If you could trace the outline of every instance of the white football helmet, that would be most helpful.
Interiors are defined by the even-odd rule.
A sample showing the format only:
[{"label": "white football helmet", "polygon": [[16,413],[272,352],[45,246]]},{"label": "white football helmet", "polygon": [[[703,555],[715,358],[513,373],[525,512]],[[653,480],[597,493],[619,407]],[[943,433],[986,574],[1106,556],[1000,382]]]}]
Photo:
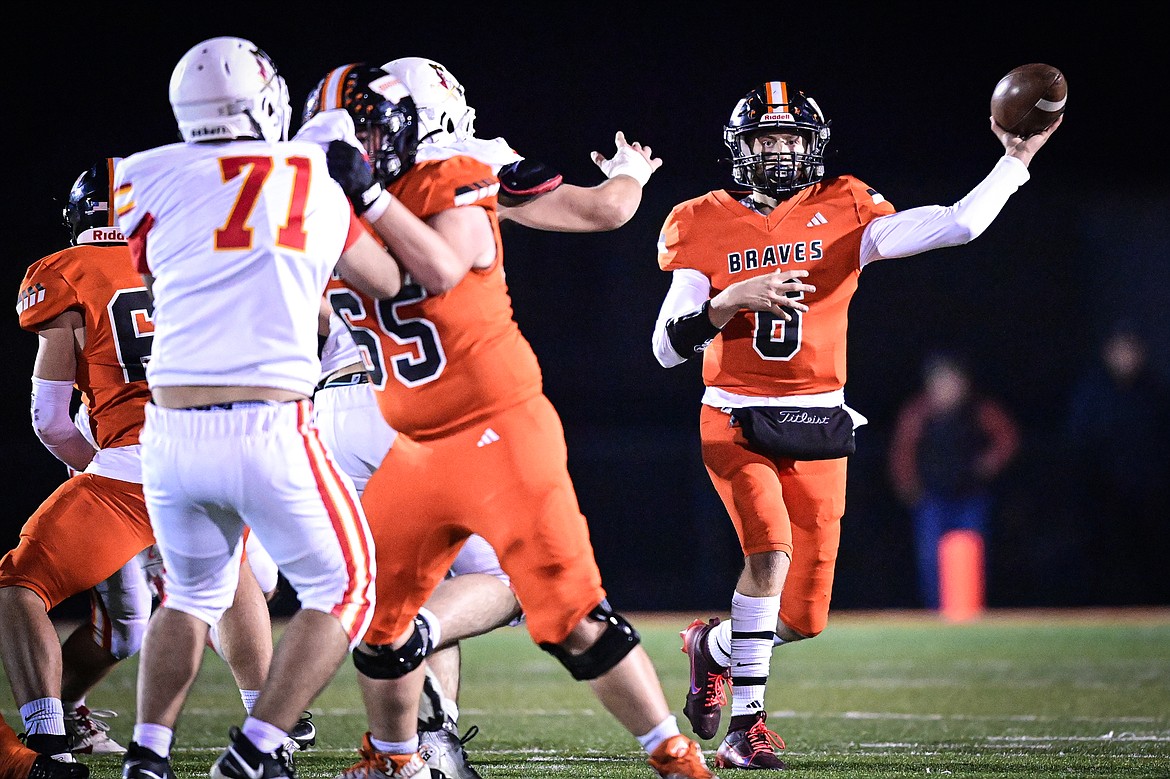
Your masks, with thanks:
[{"label": "white football helmet", "polygon": [[405,86],[413,100],[417,111],[419,144],[431,143],[444,144],[474,137],[475,110],[467,105],[464,87],[442,64],[423,57],[404,57],[385,63],[382,68],[398,78]]},{"label": "white football helmet", "polygon": [[208,39],[191,48],[176,65],[170,80],[169,98],[183,140],[189,142],[251,138],[272,141],[286,140],[291,118],[288,88],[271,59],[252,42],[241,38],[224,36]]}]

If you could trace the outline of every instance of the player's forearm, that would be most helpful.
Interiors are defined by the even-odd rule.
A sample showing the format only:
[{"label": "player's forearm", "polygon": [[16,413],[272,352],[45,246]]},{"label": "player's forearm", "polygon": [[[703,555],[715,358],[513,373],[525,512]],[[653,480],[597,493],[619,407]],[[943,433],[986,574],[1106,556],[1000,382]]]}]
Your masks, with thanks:
[{"label": "player's forearm", "polygon": [[915,255],[933,249],[961,245],[979,236],[998,215],[1012,194],[1029,179],[1028,168],[1017,159],[1005,155],[999,159],[988,176],[960,200],[950,206],[931,205],[914,208],[878,218],[865,227],[860,255],[862,266],[874,260]]},{"label": "player's forearm", "polygon": [[709,301],[710,284],[708,279],[696,271],[687,269],[673,271],[671,285],[660,309],[652,340],[652,347],[656,358],[663,367],[672,367],[681,363],[703,350],[713,335],[707,337],[703,332],[709,332],[711,320],[707,319],[707,328],[703,328],[702,318],[708,317],[705,305]]},{"label": "player's forearm", "polygon": [[468,264],[458,257],[444,237],[412,213],[397,198],[393,198],[386,209],[372,225],[391,253],[416,282],[420,284],[431,294],[441,294],[452,288],[466,275]]},{"label": "player's forearm", "polygon": [[95,450],[76,427],[69,413],[73,390],[73,381],[50,381],[33,376],[32,383],[31,414],[34,432],[49,452],[75,471],[83,471],[95,455]]}]

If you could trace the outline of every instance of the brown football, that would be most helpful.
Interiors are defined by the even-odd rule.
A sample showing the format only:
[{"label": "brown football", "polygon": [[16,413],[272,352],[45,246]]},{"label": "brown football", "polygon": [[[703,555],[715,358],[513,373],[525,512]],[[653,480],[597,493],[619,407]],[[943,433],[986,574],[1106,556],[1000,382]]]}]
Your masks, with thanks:
[{"label": "brown football", "polygon": [[1067,84],[1063,73],[1055,67],[1040,62],[1020,66],[1012,70],[999,81],[994,90],[990,102],[991,114],[998,124],[1018,136],[1026,137],[1046,129],[1064,113],[1067,99]]}]

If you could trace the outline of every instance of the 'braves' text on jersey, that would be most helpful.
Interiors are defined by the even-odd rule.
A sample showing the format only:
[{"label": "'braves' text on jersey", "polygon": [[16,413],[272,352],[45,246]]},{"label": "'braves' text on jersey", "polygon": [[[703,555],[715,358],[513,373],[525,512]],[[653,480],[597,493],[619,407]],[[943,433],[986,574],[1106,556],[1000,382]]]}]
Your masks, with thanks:
[{"label": "'braves' text on jersey", "polygon": [[823,393],[843,388],[846,378],[846,338],[848,305],[859,284],[861,236],[866,223],[895,209],[876,192],[850,175],[829,179],[794,194],[769,215],[762,215],[739,202],[734,195],[721,189],[677,205],[666,220],[659,240],[659,266],[667,272],[690,267],[709,278],[713,296],[734,282],[778,270],[806,269],[817,291],[803,296],[808,312],[791,311],[791,322],[767,312],[739,311],[704,352],[703,377],[706,385],[738,394],[758,397]]}]

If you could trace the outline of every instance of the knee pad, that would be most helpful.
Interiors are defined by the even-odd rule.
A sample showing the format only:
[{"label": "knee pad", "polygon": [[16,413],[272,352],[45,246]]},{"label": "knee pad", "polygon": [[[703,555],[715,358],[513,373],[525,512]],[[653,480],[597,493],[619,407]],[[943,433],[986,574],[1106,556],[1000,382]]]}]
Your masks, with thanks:
[{"label": "knee pad", "polygon": [[640,636],[634,627],[620,615],[610,609],[606,601],[602,601],[588,616],[592,619],[606,623],[606,629],[589,648],[580,654],[573,655],[559,645],[551,643],[540,643],[540,648],[552,654],[568,669],[574,679],[578,681],[596,679],[610,670],[640,643]]},{"label": "knee pad", "polygon": [[395,679],[400,678],[418,668],[434,648],[426,622],[416,615],[414,619],[414,629],[411,636],[403,646],[396,650],[387,645],[368,646],[368,650],[357,647],[351,652],[356,669],[365,676],[376,679]]}]

